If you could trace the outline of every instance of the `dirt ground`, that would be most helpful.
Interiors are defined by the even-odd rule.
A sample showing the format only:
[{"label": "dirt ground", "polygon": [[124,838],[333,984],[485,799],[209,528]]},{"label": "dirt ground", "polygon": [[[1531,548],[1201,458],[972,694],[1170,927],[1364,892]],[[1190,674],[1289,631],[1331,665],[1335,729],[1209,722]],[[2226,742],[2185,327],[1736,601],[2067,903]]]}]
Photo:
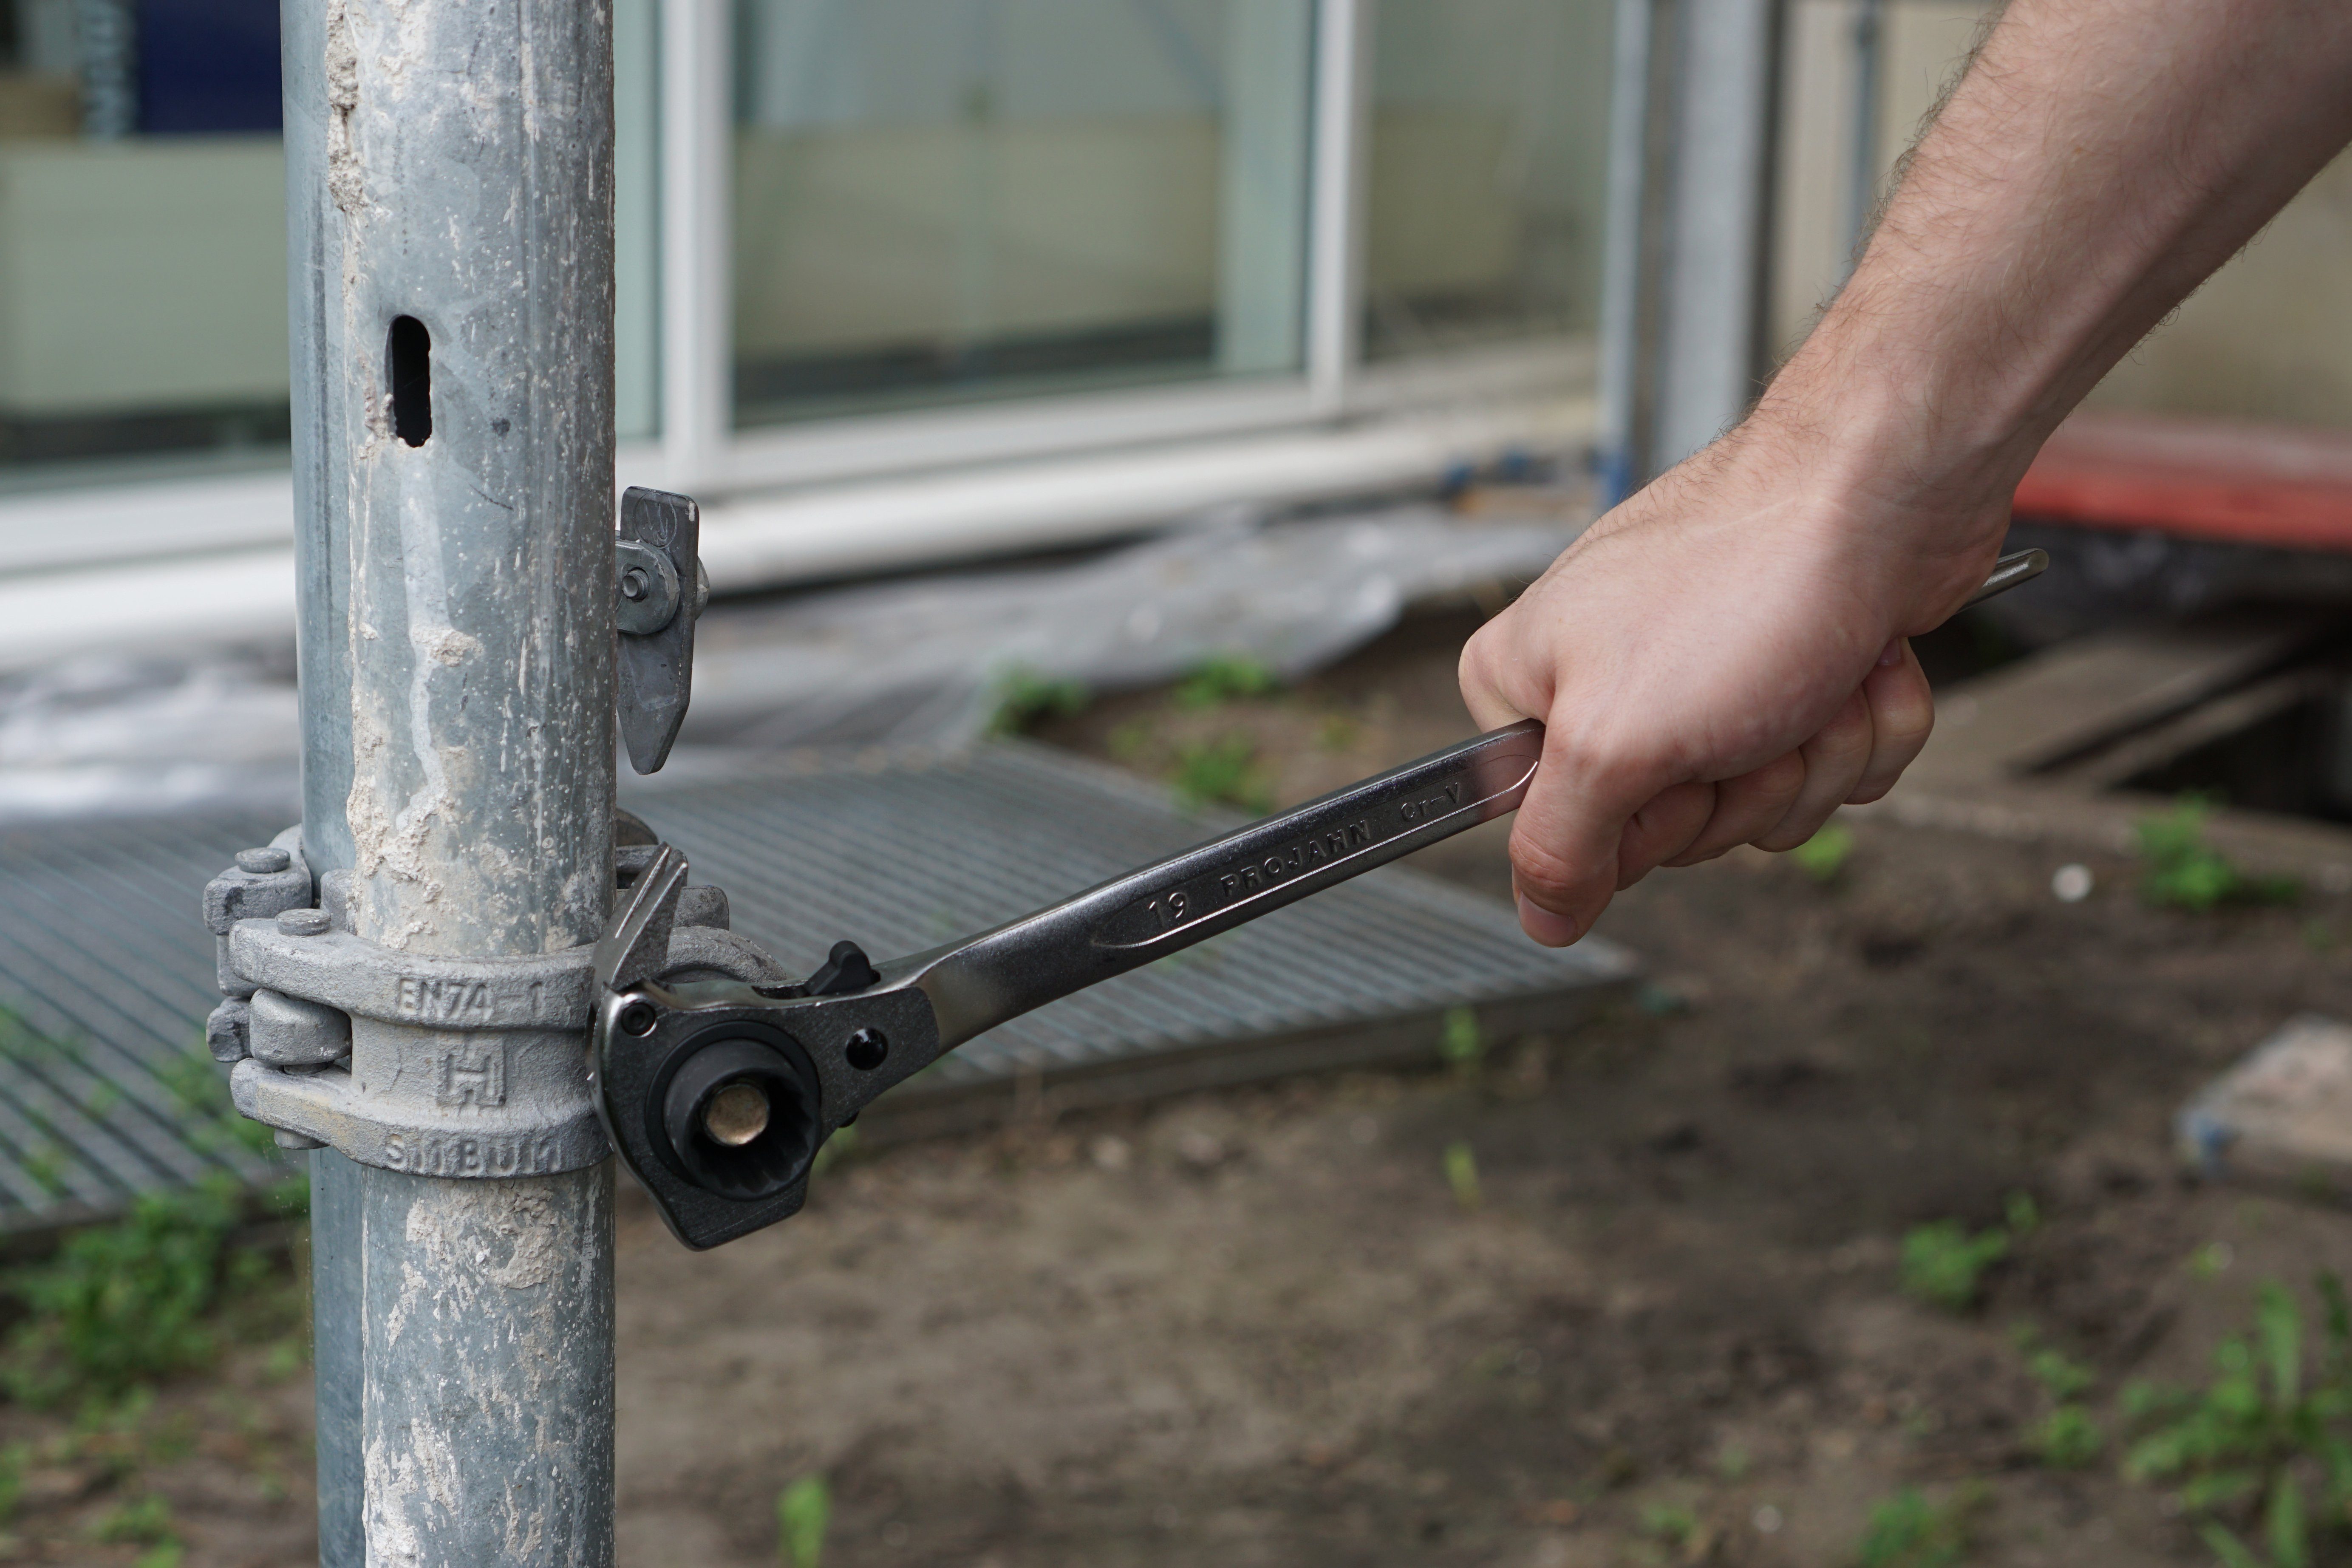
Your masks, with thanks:
[{"label": "dirt ground", "polygon": [[[636,1568],[774,1564],[780,1489],[821,1474],[833,1500],[824,1565],[1384,1564],[1853,1563],[1870,1507],[1908,1485],[1968,1518],[1973,1563],[2100,1565],[2213,1561],[2165,1492],[2118,1476],[2116,1394],[2133,1377],[2196,1380],[2267,1277],[2306,1287],[2315,1267],[2352,1268],[2352,1227],[2338,1208],[2184,1181],[2169,1152],[2168,1120],[2183,1098],[2298,1010],[2352,1017],[2352,907],[2338,900],[2196,915],[2146,908],[2127,862],[1870,822],[1833,879],[1759,854],[1655,878],[1620,900],[1601,928],[1648,961],[1650,986],[1597,1024],[1494,1045],[1481,1071],[1343,1075],[1037,1121],[987,1135],[858,1154],[832,1168],[803,1217],[707,1256],[678,1249],[641,1201],[624,1205],[620,1248],[620,1562]],[[168,1499],[189,1565],[310,1562],[303,1376],[269,1383],[257,1354],[219,1378],[166,1388],[148,1420],[180,1420],[190,1445],[110,1474],[82,1461],[30,1471],[12,1543],[23,1560],[132,1563],[144,1547],[92,1543],[87,1531],[141,1490]],[[1157,694],[1120,698],[1046,726],[1045,738],[1160,770],[1188,737],[1256,736],[1273,794],[1292,800],[1467,732],[1452,689],[1452,656],[1474,617],[1423,617],[1302,690],[1187,711]],[[1900,1238],[1923,1221],[1996,1225],[2023,1193],[2039,1214],[1965,1312],[1927,1305],[1898,1289]],[[2084,1403],[2109,1437],[2080,1469],[2042,1464],[2032,1436],[2053,1405],[2021,1352],[2025,1327],[2096,1373]],[[1425,869],[1503,895],[1501,837],[1486,828],[1423,855]],[[2086,900],[2053,899],[2053,868],[2082,858],[2097,877]],[[0,1437],[41,1435],[10,1412]]]}]

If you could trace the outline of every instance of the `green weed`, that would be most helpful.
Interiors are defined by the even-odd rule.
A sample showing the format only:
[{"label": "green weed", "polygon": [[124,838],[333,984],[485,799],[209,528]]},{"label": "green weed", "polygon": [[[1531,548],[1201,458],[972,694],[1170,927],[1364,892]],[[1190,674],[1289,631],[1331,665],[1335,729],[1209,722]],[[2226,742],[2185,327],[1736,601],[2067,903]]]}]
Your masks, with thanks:
[{"label": "green weed", "polygon": [[0,1059],[20,1062],[57,1059],[79,1060],[85,1050],[80,1041],[52,1037],[37,1029],[13,1009],[0,1004]]},{"label": "green weed", "polygon": [[1179,707],[1196,710],[1213,708],[1233,699],[1264,696],[1280,689],[1279,677],[1262,661],[1243,653],[1220,653],[1202,661],[1174,689],[1173,697]]},{"label": "green weed", "polygon": [[2142,870],[2140,887],[2144,900],[2152,905],[2204,912],[2223,904],[2290,903],[2301,896],[2302,885],[2294,878],[2255,877],[2243,872],[2206,840],[2206,825],[2215,807],[2211,797],[2189,793],[2179,797],[2168,812],[2142,819],[2137,827]]},{"label": "green weed", "polygon": [[2062,1403],[2080,1397],[2096,1383],[2096,1373],[2087,1366],[2073,1361],[2057,1350],[2045,1348],[2032,1352],[2027,1362],[2028,1372],[2055,1400]]},{"label": "green weed", "polygon": [[2232,1250],[2227,1243],[2215,1241],[2203,1244],[2192,1253],[2185,1266],[2191,1278],[2204,1283],[2209,1283],[2218,1279],[2229,1267],[2232,1259]]},{"label": "green weed", "polygon": [[1855,1555],[1859,1568],[1947,1568],[1966,1557],[1971,1546],[1973,1517],[1986,1500],[1981,1488],[1971,1485],[1959,1488],[1947,1501],[1937,1504],[1917,1489],[1906,1487],[1872,1507]]},{"label": "green weed", "polygon": [[2029,1445],[2042,1463],[2053,1468],[2070,1469],[2084,1468],[2096,1458],[2105,1447],[2105,1434],[2083,1405],[2062,1402],[2027,1435]]},{"label": "green weed", "polygon": [[272,1128],[244,1117],[234,1109],[222,1069],[200,1043],[163,1067],[157,1074],[173,1098],[191,1145],[208,1152],[238,1147],[254,1155],[271,1160],[279,1158]]},{"label": "green weed", "polygon": [[1353,748],[1360,737],[1360,728],[1355,720],[1345,714],[1334,713],[1325,716],[1318,727],[1317,741],[1319,749],[1328,752],[1344,752]]},{"label": "green weed", "polygon": [[1850,829],[1833,822],[1825,826],[1811,837],[1790,852],[1792,859],[1807,875],[1819,883],[1827,884],[1836,879],[1843,869],[1855,846],[1854,837]]},{"label": "green weed", "polygon": [[1440,1055],[1459,1077],[1474,1079],[1479,1073],[1487,1052],[1487,1043],[1474,1008],[1465,1005],[1449,1008],[1444,1016],[1440,1046]]},{"label": "green weed", "polygon": [[25,1467],[32,1452],[28,1444],[18,1442],[0,1449],[0,1527],[13,1521],[21,1500]]},{"label": "green weed", "polygon": [[1696,1510],[1683,1503],[1654,1502],[1643,1506],[1640,1511],[1639,1527],[1641,1532],[1679,1551],[1686,1548],[1702,1534],[1703,1523]]},{"label": "green weed", "polygon": [[1904,1237],[1900,1258],[1900,1287],[1910,1295],[1952,1311],[1965,1311],[1977,1302],[1984,1272],[2011,1253],[2013,1236],[2006,1226],[1994,1226],[1972,1235],[1960,1221],[1944,1220],[1916,1226]]},{"label": "green weed", "polygon": [[1091,700],[1091,692],[1084,682],[1072,679],[1055,679],[1022,666],[1001,672],[995,682],[995,702],[989,726],[991,735],[1006,735],[1023,732],[1038,721],[1046,718],[1073,716],[1084,710]]},{"label": "green weed", "polygon": [[1154,728],[1148,720],[1137,719],[1125,721],[1115,726],[1107,736],[1107,747],[1110,755],[1117,761],[1130,763],[1139,760],[1150,748],[1154,738]]},{"label": "green weed", "polygon": [[1482,1194],[1475,1153],[1468,1142],[1457,1141],[1447,1147],[1444,1154],[1444,1170],[1457,1205],[1465,1211],[1475,1210],[1482,1202]]},{"label": "green weed", "polygon": [[828,1484],[821,1475],[812,1474],[796,1479],[780,1492],[776,1503],[779,1537],[778,1557],[782,1568],[818,1568],[830,1521],[830,1496]]},{"label": "green weed", "polygon": [[110,1542],[128,1542],[153,1546],[176,1540],[169,1506],[163,1498],[151,1492],[119,1505],[99,1519],[89,1529],[94,1538]]},{"label": "green weed", "polygon": [[0,1385],[26,1403],[47,1404],[75,1394],[114,1395],[142,1381],[205,1364],[215,1352],[215,1337],[201,1321],[226,1289],[244,1286],[267,1264],[255,1253],[225,1259],[226,1239],[239,1217],[236,1185],[225,1176],[193,1189],[142,1195],[124,1220],[77,1232],[46,1265],[12,1271],[4,1283],[29,1309],[0,1362]]},{"label": "green weed", "polygon": [[1188,744],[1180,748],[1172,782],[1181,804],[1189,811],[1213,803],[1236,806],[1262,816],[1273,810],[1273,796],[1256,764],[1256,744],[1245,735],[1228,734],[1212,742]]},{"label": "green weed", "polygon": [[[2352,1507],[2352,1312],[2339,1279],[2324,1272],[2315,1279],[2323,1315],[2318,1342],[2310,1344],[2296,1300],[2276,1280],[2260,1286],[2252,1331],[2223,1341],[2215,1352],[2215,1376],[2201,1389],[2179,1390],[2142,1384],[2126,1391],[2124,1408],[2144,1429],[2125,1455],[2124,1473],[2134,1480],[2175,1483],[2183,1507],[2201,1517],[2199,1533],[2227,1568],[2305,1568],[2316,1527],[2340,1531]],[[2249,1544],[2236,1530],[2259,1521],[2261,1548]],[[2306,1488],[2316,1481],[2321,1505],[2315,1514]]]}]

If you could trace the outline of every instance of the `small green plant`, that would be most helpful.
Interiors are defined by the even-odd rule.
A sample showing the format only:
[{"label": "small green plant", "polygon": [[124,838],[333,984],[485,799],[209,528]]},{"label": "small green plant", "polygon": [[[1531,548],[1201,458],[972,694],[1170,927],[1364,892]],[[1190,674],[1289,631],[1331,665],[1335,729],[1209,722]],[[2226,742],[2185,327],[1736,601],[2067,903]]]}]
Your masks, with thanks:
[{"label": "small green plant", "polygon": [[1148,720],[1137,719],[1118,723],[1107,735],[1107,750],[1115,760],[1129,763],[1138,762],[1150,747],[1154,737],[1153,726]]},{"label": "small green plant", "polygon": [[2243,872],[2207,841],[2206,826],[2215,807],[2211,797],[2193,793],[2180,795],[2168,812],[2142,819],[2137,827],[2142,870],[2140,885],[2143,900],[2153,905],[2201,912],[2227,903],[2290,903],[2301,896],[2302,885],[2293,878],[2256,877]]},{"label": "small green plant", "polygon": [[18,1442],[0,1448],[0,1528],[13,1521],[22,1498],[24,1471],[32,1450],[27,1443]]},{"label": "small green plant", "polygon": [[1475,1152],[1467,1142],[1458,1141],[1448,1145],[1444,1154],[1444,1167],[1447,1181],[1457,1205],[1465,1211],[1477,1209],[1483,1199]]},{"label": "small green plant", "polygon": [[1083,710],[1091,700],[1091,691],[1081,680],[1048,677],[1026,667],[1016,667],[1001,673],[995,683],[995,703],[988,731],[995,736],[1020,733],[1045,718],[1072,716]]},{"label": "small green plant", "polygon": [[0,1381],[15,1397],[28,1403],[50,1403],[73,1394],[113,1395],[146,1379],[203,1365],[215,1352],[215,1339],[202,1321],[226,1285],[242,1284],[261,1261],[224,1260],[226,1237],[238,1219],[236,1189],[223,1176],[195,1188],[142,1195],[128,1218],[72,1235],[47,1265],[13,1271],[5,1284],[29,1310],[0,1363]]},{"label": "small green plant", "polygon": [[[2316,1529],[2342,1531],[2352,1506],[2352,1311],[2337,1277],[2323,1272],[2315,1282],[2323,1309],[2318,1345],[2308,1345],[2302,1313],[2294,1297],[2274,1279],[2260,1286],[2252,1332],[2225,1339],[2215,1352],[2215,1376],[2202,1390],[2179,1390],[2142,1384],[2126,1391],[2124,1408],[2144,1429],[2125,1455],[2125,1475],[2135,1480],[2177,1483],[2181,1506],[2200,1518],[2200,1534],[2226,1568],[2305,1568]],[[2249,1544],[2238,1531],[2259,1521],[2262,1550]],[[2321,1505],[2315,1512],[2306,1489],[2316,1483]]]},{"label": "small green plant", "polygon": [[1643,1506],[1640,1511],[1639,1527],[1641,1532],[1678,1551],[1687,1549],[1703,1532],[1703,1523],[1697,1512],[1686,1505],[1672,1502],[1652,1502]]},{"label": "small green plant", "polygon": [[2191,1278],[2202,1283],[2212,1282],[2227,1270],[2233,1258],[2232,1248],[2227,1243],[2216,1241],[2201,1245],[2191,1254],[2185,1266]]},{"label": "small green plant", "polygon": [[2027,1371],[2054,1400],[2062,1403],[2077,1398],[2088,1391],[2096,1383],[2096,1373],[2090,1368],[2067,1357],[2056,1349],[2045,1348],[2032,1352],[2027,1359]]},{"label": "small green plant", "polygon": [[1464,1005],[1449,1008],[1444,1016],[1440,1045],[1441,1056],[1459,1077],[1474,1079],[1479,1073],[1487,1052],[1487,1043],[1474,1008]]},{"label": "small green plant", "polygon": [[1857,1568],[1946,1568],[1961,1561],[1970,1550],[1973,1517],[1984,1502],[1984,1493],[1979,1486],[1961,1486],[1945,1503],[1936,1503],[1918,1489],[1906,1487],[1871,1507],[1856,1553]]},{"label": "small green plant", "polygon": [[1180,707],[1196,710],[1213,708],[1233,699],[1264,696],[1279,689],[1280,679],[1266,664],[1246,654],[1228,652],[1212,656],[1194,668],[1174,689],[1174,700]]},{"label": "small green plant", "polygon": [[1904,1237],[1900,1258],[1901,1289],[1912,1296],[1953,1311],[1965,1311],[1977,1302],[1985,1271],[2010,1254],[2013,1241],[2009,1228],[1997,1226],[1973,1235],[1959,1220],[1944,1220],[1916,1226]]},{"label": "small green plant", "polygon": [[91,1534],[98,1540],[113,1542],[128,1542],[153,1546],[176,1540],[169,1505],[161,1496],[149,1493],[121,1503],[100,1518],[91,1527]]},{"label": "small green plant", "polygon": [[60,1058],[79,1059],[84,1052],[80,1042],[59,1039],[46,1035],[28,1023],[14,1009],[0,1004],[0,1059],[25,1062]]},{"label": "small green plant", "polygon": [[1353,718],[1342,713],[1332,713],[1324,717],[1318,727],[1317,741],[1319,749],[1328,752],[1345,752],[1357,743],[1360,734],[1360,727]]},{"label": "small green plant", "polygon": [[1189,811],[1209,804],[1232,805],[1262,816],[1273,810],[1273,796],[1256,764],[1256,744],[1246,735],[1230,733],[1212,742],[1184,745],[1179,749],[1173,784],[1181,804]]},{"label": "small green plant", "polygon": [[1809,839],[1790,852],[1792,859],[1807,875],[1819,883],[1827,884],[1836,879],[1843,869],[1855,846],[1854,837],[1851,830],[1833,822],[1825,826]]},{"label": "small green plant", "polygon": [[2028,1434],[2029,1446],[2045,1465],[2053,1468],[2070,1469],[2084,1468],[2096,1458],[2105,1447],[2105,1434],[2085,1408],[2077,1404],[2061,1403]]},{"label": "small green plant", "polygon": [[797,1478],[779,1493],[776,1503],[779,1537],[778,1556],[782,1568],[818,1568],[829,1525],[831,1506],[829,1486],[822,1475],[812,1474]]},{"label": "small green plant", "polygon": [[250,1154],[273,1161],[278,1158],[272,1128],[244,1117],[234,1109],[222,1069],[200,1043],[160,1068],[157,1075],[176,1101],[180,1118],[192,1144],[207,1152],[237,1147]]}]

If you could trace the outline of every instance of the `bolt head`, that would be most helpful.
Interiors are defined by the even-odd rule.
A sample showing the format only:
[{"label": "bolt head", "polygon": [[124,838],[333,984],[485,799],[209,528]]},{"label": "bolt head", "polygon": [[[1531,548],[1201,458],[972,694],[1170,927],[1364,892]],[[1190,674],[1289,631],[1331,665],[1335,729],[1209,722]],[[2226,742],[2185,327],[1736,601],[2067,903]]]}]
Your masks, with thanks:
[{"label": "bolt head", "polygon": [[313,908],[300,908],[281,911],[277,918],[277,927],[281,933],[293,936],[309,937],[323,935],[331,929],[330,918],[323,910]]},{"label": "bolt head", "polygon": [[851,1066],[860,1071],[870,1071],[882,1065],[887,1055],[888,1041],[881,1030],[865,1026],[849,1037],[845,1047],[845,1056]]},{"label": "bolt head", "polygon": [[755,1084],[740,1081],[724,1086],[712,1095],[702,1114],[705,1133],[723,1147],[740,1148],[755,1141],[768,1127],[771,1112],[769,1099]]},{"label": "bolt head", "polygon": [[262,875],[278,873],[289,869],[292,858],[287,849],[272,847],[262,847],[237,850],[235,859],[237,869],[252,874]]},{"label": "bolt head", "polygon": [[642,999],[635,999],[627,1003],[620,1009],[616,1021],[618,1026],[625,1033],[634,1036],[643,1036],[653,1028],[657,1019],[656,1011],[651,1004]]}]

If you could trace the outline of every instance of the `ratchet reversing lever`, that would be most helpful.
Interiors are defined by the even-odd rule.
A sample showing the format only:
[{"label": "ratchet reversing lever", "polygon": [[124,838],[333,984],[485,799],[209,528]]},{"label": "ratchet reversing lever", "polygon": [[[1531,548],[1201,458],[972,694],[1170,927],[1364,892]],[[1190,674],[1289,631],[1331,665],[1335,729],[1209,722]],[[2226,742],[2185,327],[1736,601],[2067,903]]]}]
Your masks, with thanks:
[{"label": "ratchet reversing lever", "polygon": [[[704,972],[665,970],[687,861],[665,845],[635,874],[595,955],[600,1000],[590,1052],[594,1097],[611,1140],[687,1246],[706,1248],[784,1218],[801,1207],[816,1149],[881,1093],[987,1029],[1065,995],[1152,962],[1515,808],[1541,762],[1543,727],[1532,719],[1489,732],[1139,868],[982,933],[876,968],[848,942],[804,984],[759,985]],[[2005,555],[1970,605],[2031,579],[2048,564],[2042,551]]]}]

